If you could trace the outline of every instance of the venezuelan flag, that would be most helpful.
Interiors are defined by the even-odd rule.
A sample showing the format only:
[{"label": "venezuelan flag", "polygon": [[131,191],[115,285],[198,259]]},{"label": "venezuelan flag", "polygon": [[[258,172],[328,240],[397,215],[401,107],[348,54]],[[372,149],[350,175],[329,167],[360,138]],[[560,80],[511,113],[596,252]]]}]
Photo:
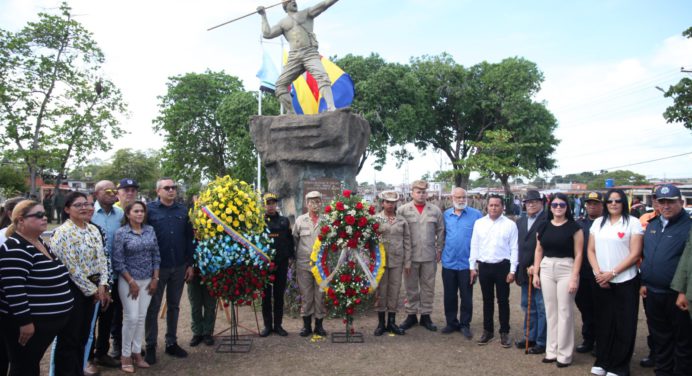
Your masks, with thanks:
[{"label": "venezuelan flag", "polygon": [[[319,89],[316,81],[307,71],[295,80],[291,86],[291,93],[294,109],[297,114],[316,114],[327,110],[326,102],[320,96]],[[354,97],[354,85],[350,76],[335,64],[328,59],[322,56],[321,61],[327,73],[332,84],[332,90],[336,108],[341,108],[350,106]]]}]

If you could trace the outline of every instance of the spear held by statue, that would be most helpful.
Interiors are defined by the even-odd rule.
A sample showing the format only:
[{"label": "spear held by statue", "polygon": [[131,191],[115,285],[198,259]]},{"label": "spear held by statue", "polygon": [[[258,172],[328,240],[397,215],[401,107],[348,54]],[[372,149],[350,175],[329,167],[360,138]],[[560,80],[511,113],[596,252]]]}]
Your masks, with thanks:
[{"label": "spear held by statue", "polygon": [[[255,10],[255,11],[228,21],[212,27],[206,30],[209,31],[234,22],[252,15],[258,13],[258,10]],[[273,5],[272,5],[264,7],[265,10],[268,9],[272,8],[279,5],[283,4],[287,0],[283,0]]]}]

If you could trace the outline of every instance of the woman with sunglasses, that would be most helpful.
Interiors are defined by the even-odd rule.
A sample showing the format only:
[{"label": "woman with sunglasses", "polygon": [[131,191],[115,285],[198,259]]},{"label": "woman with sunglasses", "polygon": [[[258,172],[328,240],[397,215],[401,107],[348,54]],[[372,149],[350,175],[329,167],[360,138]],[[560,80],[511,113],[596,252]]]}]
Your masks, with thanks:
[{"label": "woman with sunglasses", "polygon": [[559,193],[552,196],[548,204],[549,208],[547,219],[537,231],[537,242],[534,259],[534,287],[541,289],[545,306],[547,321],[546,355],[542,362],[547,363],[556,362],[557,368],[563,368],[571,365],[574,349],[574,333],[573,304],[579,284],[579,276],[583,255],[583,245],[584,239],[582,229],[574,219],[567,195]]},{"label": "woman with sunglasses", "polygon": [[50,242],[54,252],[67,268],[72,282],[70,286],[75,297],[74,308],[67,325],[69,329],[58,335],[55,356],[55,376],[66,375],[83,375],[85,347],[89,336],[90,325],[93,316],[94,304],[99,303],[105,308],[110,302],[110,297],[108,291],[109,273],[104,244],[100,233],[96,226],[89,224],[92,204],[89,203],[85,194],[80,192],[71,192],[66,196],[64,210],[68,216],[67,220],[55,230]]},{"label": "woman with sunglasses", "polygon": [[0,246],[0,324],[2,339],[9,355],[10,369],[9,375],[40,375],[40,360],[55,337],[66,325],[73,305],[73,295],[69,286],[69,274],[64,265],[59,261],[40,237],[47,227],[46,213],[42,205],[35,201],[25,200],[20,202],[13,208],[11,225],[7,229],[8,240]]},{"label": "woman with sunglasses", "polygon": [[634,350],[639,306],[639,279],[636,263],[641,257],[643,242],[643,229],[638,219],[630,216],[627,198],[623,190],[611,189],[606,194],[607,209],[602,217],[595,220],[591,227],[588,248],[588,256],[598,287],[594,292],[596,304],[596,360],[591,370],[593,375],[629,375],[629,364]]},{"label": "woman with sunglasses", "polygon": [[142,358],[141,349],[145,326],[145,320],[149,304],[153,295],[156,291],[159,274],[160,257],[157,239],[153,227],[145,223],[146,217],[146,205],[139,200],[125,206],[124,225],[115,232],[113,251],[113,271],[118,274],[118,290],[123,307],[122,346],[121,351],[121,369],[126,373],[135,373],[135,365],[140,368],[148,368],[151,366]]}]

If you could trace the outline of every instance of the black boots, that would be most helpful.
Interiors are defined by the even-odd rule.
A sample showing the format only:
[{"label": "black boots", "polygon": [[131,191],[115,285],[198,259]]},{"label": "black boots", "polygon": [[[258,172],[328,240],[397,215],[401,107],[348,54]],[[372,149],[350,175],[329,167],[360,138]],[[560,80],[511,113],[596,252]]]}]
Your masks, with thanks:
[{"label": "black boots", "polygon": [[385,312],[378,312],[378,325],[375,330],[374,332],[374,336],[380,336],[384,334],[385,330]]},{"label": "black boots", "polygon": [[396,314],[391,312],[388,315],[387,325],[386,330],[390,332],[391,333],[398,335],[403,335],[405,334],[405,330],[396,325],[396,318],[395,320]]},{"label": "black boots", "polygon": [[312,334],[311,319],[312,316],[305,316],[303,317],[304,325],[299,334],[302,337],[306,337]]},{"label": "black boots", "polygon": [[400,328],[404,330],[407,330],[418,323],[418,322],[417,318],[415,314],[409,314],[405,320],[401,325]]},{"label": "black boots", "polygon": [[260,333],[259,334],[260,337],[266,337],[270,335],[272,331],[272,320],[271,315],[267,316],[268,315],[263,315],[264,327]]},{"label": "black boots", "polygon": [[327,333],[323,327],[322,322],[323,324],[323,319],[317,319],[316,317],[315,322],[315,328],[314,333],[323,337],[327,335]]},{"label": "black boots", "polygon": [[421,315],[420,324],[420,325],[424,327],[430,331],[436,331],[437,329],[436,324],[435,326],[431,320],[430,315]]},{"label": "black boots", "polygon": [[274,318],[274,320],[273,331],[278,334],[278,335],[283,337],[288,336],[288,334],[284,328],[282,326],[282,315],[278,314],[275,313]]}]

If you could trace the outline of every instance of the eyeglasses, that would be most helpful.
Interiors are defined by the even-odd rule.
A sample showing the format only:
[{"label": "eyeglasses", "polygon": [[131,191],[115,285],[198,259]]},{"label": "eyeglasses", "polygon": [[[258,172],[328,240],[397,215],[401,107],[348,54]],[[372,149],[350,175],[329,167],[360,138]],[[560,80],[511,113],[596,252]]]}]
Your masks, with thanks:
[{"label": "eyeglasses", "polygon": [[619,204],[623,202],[623,200],[621,199],[617,199],[613,200],[607,200],[606,203],[609,204]]},{"label": "eyeglasses", "polygon": [[171,186],[165,186],[160,189],[162,189],[168,192],[169,191],[177,190],[178,187],[175,185]]},{"label": "eyeglasses", "polygon": [[25,215],[24,218],[29,218],[34,217],[38,219],[41,219],[45,217],[46,216],[46,212],[44,211],[41,211],[37,212]]},{"label": "eyeglasses", "polygon": [[94,204],[93,203],[85,202],[81,203],[72,204],[71,207],[78,208],[76,209],[89,208],[94,206]]},{"label": "eyeglasses", "polygon": [[117,194],[117,190],[113,189],[104,189],[103,192],[109,195],[115,195]]},{"label": "eyeglasses", "polygon": [[566,208],[567,206],[567,204],[563,202],[559,203],[553,202],[552,204],[551,202],[551,207],[554,208]]}]

